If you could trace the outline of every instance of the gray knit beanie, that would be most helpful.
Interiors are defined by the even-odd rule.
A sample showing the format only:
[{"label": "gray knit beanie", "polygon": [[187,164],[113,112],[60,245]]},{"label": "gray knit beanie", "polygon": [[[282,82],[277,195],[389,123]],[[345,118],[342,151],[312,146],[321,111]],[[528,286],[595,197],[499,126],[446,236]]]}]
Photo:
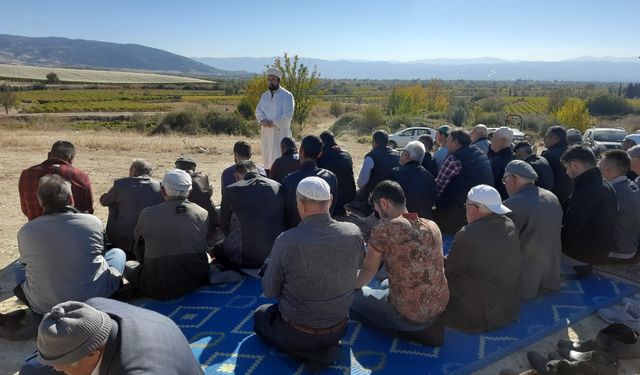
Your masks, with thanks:
[{"label": "gray knit beanie", "polygon": [[39,326],[37,340],[38,357],[41,363],[46,365],[65,364],[72,364],[85,357],[105,344],[110,334],[112,324],[109,315],[81,302],[70,301],[56,305],[44,317]]}]

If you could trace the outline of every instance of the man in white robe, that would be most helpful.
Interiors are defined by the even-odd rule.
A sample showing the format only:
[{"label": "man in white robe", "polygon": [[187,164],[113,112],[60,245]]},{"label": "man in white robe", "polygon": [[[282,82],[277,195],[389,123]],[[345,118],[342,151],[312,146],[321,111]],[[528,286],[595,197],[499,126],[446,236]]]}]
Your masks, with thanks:
[{"label": "man in white robe", "polygon": [[264,169],[270,169],[276,158],[280,157],[280,142],[285,137],[291,136],[291,123],[294,111],[294,99],[291,93],[279,85],[282,77],[282,71],[271,67],[267,72],[269,83],[269,90],[262,95],[256,109],[255,115],[257,120],[261,126],[261,145]]}]

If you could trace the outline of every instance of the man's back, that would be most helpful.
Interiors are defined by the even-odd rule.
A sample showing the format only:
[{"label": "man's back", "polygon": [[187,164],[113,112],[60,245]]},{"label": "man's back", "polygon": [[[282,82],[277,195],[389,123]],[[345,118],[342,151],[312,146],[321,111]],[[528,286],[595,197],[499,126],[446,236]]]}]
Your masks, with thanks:
[{"label": "man's back", "polygon": [[384,218],[373,228],[370,240],[370,246],[381,252],[388,277],[390,290],[389,297],[394,307],[405,317],[414,322],[427,322],[438,316],[446,307],[449,297],[449,291],[444,271],[442,245],[442,237],[440,231],[434,222],[419,217],[413,213],[407,213],[401,217],[390,220]]},{"label": "man's back", "polygon": [[297,225],[300,221],[300,217],[297,209],[296,196],[296,190],[299,182],[307,177],[314,176],[320,177],[329,184],[331,193],[333,197],[333,202],[329,211],[333,215],[337,200],[339,199],[338,192],[337,179],[334,173],[325,169],[317,167],[315,161],[307,161],[302,163],[300,167],[297,171],[293,172],[286,176],[282,183],[285,194],[286,220],[287,227],[291,228]]},{"label": "man's back", "polygon": [[386,179],[387,179],[391,170],[399,165],[400,154],[397,151],[385,146],[379,146],[370,151],[364,158],[368,157],[372,159],[374,163],[373,169],[371,170],[369,179],[365,187],[365,196],[368,196],[370,192],[374,189],[377,184]]},{"label": "man's back", "polygon": [[502,183],[502,179],[504,175],[506,165],[513,160],[516,160],[510,147],[505,147],[497,152],[493,155],[490,161],[494,179],[493,185],[500,194],[500,195],[503,200],[509,197],[504,184]]},{"label": "man's back", "polygon": [[532,167],[538,176],[538,179],[535,184],[543,189],[551,191],[554,186],[554,172],[548,162],[546,158],[533,154],[525,159],[525,162],[529,163]]},{"label": "man's back", "polygon": [[34,311],[41,314],[48,312],[54,305],[70,300],[82,301],[88,298],[99,296],[108,297],[119,288],[121,277],[117,271],[108,267],[107,263],[102,255],[104,247],[101,221],[93,215],[71,212],[41,216],[23,226],[18,233],[18,246],[20,254],[20,261],[26,265],[26,280],[23,285],[24,292]]},{"label": "man's back", "polygon": [[437,177],[438,171],[438,166],[436,161],[430,152],[426,152],[422,162],[421,165],[435,178]]},{"label": "man's back", "polygon": [[563,205],[564,213],[562,231],[562,241],[563,253],[572,258],[586,263],[599,264],[606,262],[609,254],[615,247],[614,233],[618,206],[617,198],[614,189],[608,182],[604,180],[598,168],[593,168],[584,172],[575,178],[575,184],[573,192]]},{"label": "man's back", "polygon": [[513,219],[519,236],[522,253],[522,264],[520,280],[520,294],[522,299],[530,299],[535,297],[541,288],[553,290],[558,290],[561,286],[560,270],[561,244],[562,208],[554,194],[547,190],[531,185],[524,188],[503,203],[513,211],[509,216]]},{"label": "man's back", "polygon": [[207,277],[209,267],[206,253],[207,245],[208,225],[207,212],[199,206],[184,199],[170,199],[158,205],[146,208],[141,213],[134,232],[136,243],[134,250],[137,260],[141,263],[136,274],[130,282],[145,294],[157,298],[169,298],[183,294],[203,284]]},{"label": "man's back", "polygon": [[566,172],[561,160],[562,155],[568,148],[566,143],[559,143],[542,152],[541,156],[545,158],[553,171],[554,177],[554,183],[552,191],[558,198],[561,204],[570,196],[573,189],[573,182]]},{"label": "man's back", "polygon": [[[246,267],[259,267],[269,255],[276,237],[284,230],[285,212],[285,203],[284,194],[280,184],[272,180],[260,176],[254,173],[247,173],[243,179],[227,187],[224,192],[221,209],[220,224],[225,236],[225,254],[236,240],[231,237],[240,236],[241,251],[229,251],[235,256],[230,260],[239,265]],[[234,227],[232,216],[237,217],[238,227]]]},{"label": "man's back", "polygon": [[353,168],[353,162],[350,154],[337,146],[331,147],[324,147],[321,156],[316,160],[317,166],[333,172],[336,176],[338,188],[338,200],[336,204],[335,215],[341,215],[345,213],[343,206],[353,200],[356,195],[356,189]]},{"label": "man's back", "polygon": [[190,375],[203,373],[202,369],[196,360],[184,335],[172,320],[158,313],[117,301],[103,298],[93,298],[86,301],[88,305],[108,314],[117,327],[112,328],[100,365],[99,373],[113,375],[137,372],[152,374],[179,374]]},{"label": "man's back", "polygon": [[613,251],[626,258],[632,257],[640,247],[640,189],[635,183],[624,176],[618,178],[610,181],[615,190],[618,201],[618,210],[616,218],[615,237],[615,248]]},{"label": "man's back", "polygon": [[279,183],[281,183],[288,174],[293,172],[299,168],[300,166],[299,154],[293,149],[289,149],[278,158],[273,163],[269,172],[269,178]]},{"label": "man's back", "polygon": [[188,172],[192,179],[192,188],[188,198],[189,201],[196,204],[207,211],[209,222],[209,234],[212,236],[218,223],[216,210],[211,200],[213,192],[213,189],[210,183],[207,175],[200,172],[192,172]]},{"label": "man's back", "polygon": [[49,174],[56,174],[61,176],[71,183],[72,194],[74,202],[73,206],[81,212],[93,213],[93,201],[91,184],[88,175],[83,171],[62,160],[52,158],[22,171],[19,181],[19,192],[22,211],[29,220],[31,220],[42,215],[42,209],[38,201],[36,193],[39,179],[43,176]]},{"label": "man's back", "polygon": [[323,328],[335,326],[347,317],[356,281],[357,271],[362,263],[364,244],[360,230],[354,224],[335,221],[326,214],[320,214],[305,218],[298,226],[285,232],[276,239],[268,266],[262,282],[265,295],[279,298],[278,307],[284,319],[313,328]]},{"label": "man's back", "polygon": [[514,222],[507,217],[492,214],[465,226],[456,235],[449,254],[445,260],[445,272],[449,285],[450,301],[443,315],[447,324],[466,331],[490,331],[510,323],[518,318],[520,299],[517,289],[521,264],[520,245]]},{"label": "man's back", "polygon": [[420,218],[433,219],[432,209],[436,198],[436,187],[434,177],[416,161],[410,161],[404,165],[394,168],[389,175],[389,179],[398,182],[403,189],[406,199],[406,207],[409,212],[417,213]]},{"label": "man's back", "polygon": [[115,180],[112,188],[100,197],[100,203],[104,206],[108,206],[109,210],[109,215],[106,228],[107,236],[112,245],[127,251],[131,251],[134,241],[133,230],[137,222],[139,214],[144,208],[158,204],[163,201],[159,182],[147,176],[141,176],[137,177],[127,177]]}]

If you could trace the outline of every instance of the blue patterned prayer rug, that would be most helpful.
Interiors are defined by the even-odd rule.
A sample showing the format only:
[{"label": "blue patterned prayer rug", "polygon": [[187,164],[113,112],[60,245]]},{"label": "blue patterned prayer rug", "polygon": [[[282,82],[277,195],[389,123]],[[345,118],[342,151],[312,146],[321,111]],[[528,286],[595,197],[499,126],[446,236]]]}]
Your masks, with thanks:
[{"label": "blue patterned prayer rug", "polygon": [[[598,308],[613,304],[623,297],[634,293],[639,289],[632,285],[612,280],[599,275],[595,275],[579,280],[568,280],[562,291],[543,295],[537,299],[523,304],[518,322],[496,331],[482,334],[469,334],[447,329],[444,346],[437,348],[425,346],[385,335],[356,321],[350,321],[347,333],[342,341],[342,359],[339,364],[330,367],[321,374],[466,374],[477,370],[587,316]],[[238,283],[204,287],[181,298],[169,301],[141,300],[139,305],[170,317],[180,327],[191,344],[193,352],[205,369],[205,374],[306,374],[304,365],[265,343],[253,333],[252,313],[257,306],[275,302],[262,296],[260,281],[249,277]],[[451,242],[447,237],[446,249]]]}]

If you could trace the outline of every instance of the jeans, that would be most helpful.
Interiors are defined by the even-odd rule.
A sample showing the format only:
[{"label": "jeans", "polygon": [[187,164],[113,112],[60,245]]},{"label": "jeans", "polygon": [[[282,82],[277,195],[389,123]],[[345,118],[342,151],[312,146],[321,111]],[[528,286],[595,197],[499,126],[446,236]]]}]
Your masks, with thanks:
[{"label": "jeans", "polygon": [[397,310],[392,304],[389,298],[389,292],[387,280],[381,284],[381,289],[374,289],[366,286],[361,289],[354,292],[354,298],[351,307],[351,317],[373,327],[393,335],[397,331],[419,331],[429,327],[432,322],[427,322],[423,323],[413,322],[404,317]]}]

